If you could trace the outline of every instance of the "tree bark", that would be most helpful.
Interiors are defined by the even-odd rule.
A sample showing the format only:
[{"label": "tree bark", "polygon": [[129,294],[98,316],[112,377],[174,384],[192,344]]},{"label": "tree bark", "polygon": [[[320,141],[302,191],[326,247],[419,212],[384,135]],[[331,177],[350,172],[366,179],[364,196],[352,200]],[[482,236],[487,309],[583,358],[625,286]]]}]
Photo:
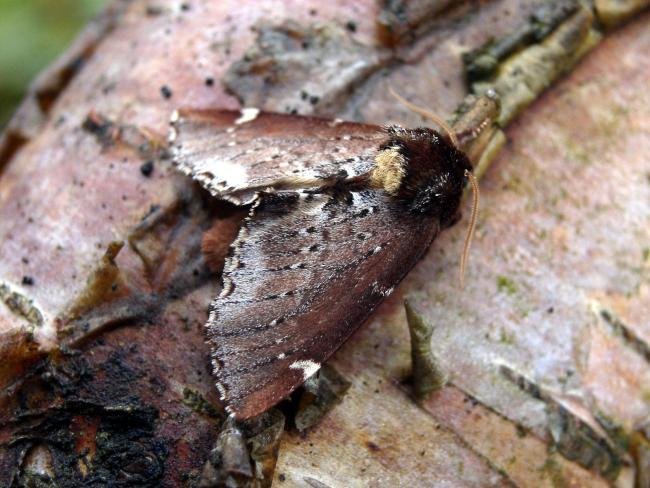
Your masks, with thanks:
[{"label": "tree bark", "polygon": [[[115,0],[59,61],[36,80],[0,143],[0,486],[52,483],[64,486],[208,486],[220,477],[214,465],[227,463],[231,483],[288,486],[608,486],[650,486],[650,246],[649,104],[650,34],[645,2],[431,1],[427,2],[317,1],[198,2]],[[271,111],[321,115],[380,124],[422,125],[426,122],[394,101],[389,88],[449,119],[469,94],[496,88],[503,99],[499,126],[494,129],[476,157],[482,178],[482,206],[465,289],[455,285],[464,227],[459,224],[442,235],[394,293],[330,361],[338,402],[302,433],[279,411],[241,427],[246,441],[225,420],[211,374],[210,356],[203,329],[210,300],[219,293],[219,255],[207,262],[200,245],[206,231],[225,251],[237,232],[243,210],[213,199],[171,166],[166,149],[167,124],[173,109],[254,106]],[[448,382],[424,401],[415,402],[408,384],[412,354],[403,302],[408,297],[412,318],[432,324],[431,356]],[[214,460],[213,445],[239,450],[243,442],[254,448],[252,461]]]}]

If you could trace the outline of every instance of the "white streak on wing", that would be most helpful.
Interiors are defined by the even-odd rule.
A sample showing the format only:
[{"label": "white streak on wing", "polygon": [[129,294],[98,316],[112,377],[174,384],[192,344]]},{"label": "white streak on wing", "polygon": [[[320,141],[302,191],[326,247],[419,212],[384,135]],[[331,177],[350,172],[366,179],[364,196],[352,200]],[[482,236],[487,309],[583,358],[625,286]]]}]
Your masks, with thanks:
[{"label": "white streak on wing", "polygon": [[223,159],[218,159],[214,159],[208,160],[204,163],[197,166],[194,171],[198,176],[202,173],[209,173],[215,176],[219,181],[224,181],[228,183],[228,186],[240,187],[245,186],[249,180],[247,171],[245,166],[236,164]]},{"label": "white streak on wing", "polygon": [[241,115],[236,121],[235,119],[235,124],[238,125],[246,123],[255,120],[260,113],[260,109],[251,107],[252,108],[241,108]]},{"label": "white streak on wing", "polygon": [[341,165],[341,169],[345,171],[347,171],[346,172],[349,178],[350,177],[358,176],[358,173],[357,169],[353,163],[347,163],[349,164],[345,164]]},{"label": "white streak on wing", "polygon": [[302,370],[303,374],[303,380],[306,380],[313,375],[319,370],[321,365],[319,363],[309,360],[299,360],[294,362],[288,367],[291,369],[298,369]]}]

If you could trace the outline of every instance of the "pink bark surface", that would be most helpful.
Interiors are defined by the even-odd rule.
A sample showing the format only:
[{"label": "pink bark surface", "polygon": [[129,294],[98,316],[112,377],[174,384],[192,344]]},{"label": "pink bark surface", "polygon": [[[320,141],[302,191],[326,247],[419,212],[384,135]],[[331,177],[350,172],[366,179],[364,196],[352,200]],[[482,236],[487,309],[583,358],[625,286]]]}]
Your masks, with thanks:
[{"label": "pink bark surface", "polygon": [[[219,291],[219,275],[209,271],[200,250],[201,235],[211,227],[231,239],[239,215],[231,208],[215,203],[155,152],[165,141],[170,113],[177,108],[237,108],[239,102],[220,85],[229,67],[251,48],[260,30],[292,19],[303,26],[332,22],[343,30],[331,37],[359,58],[360,69],[349,74],[349,91],[333,82],[309,85],[329,102],[299,110],[375,123],[422,124],[422,120],[396,104],[387,91],[391,85],[417,103],[447,116],[466,95],[460,54],[508,32],[529,16],[533,2],[465,2],[413,41],[390,49],[380,41],[375,20],[380,12],[375,2],[191,2],[189,10],[170,0],[151,5],[143,1],[123,2],[84,35],[45,82],[41,79],[6,133],[0,161],[0,285],[25,298],[20,314],[0,302],[0,420],[0,485],[34,457],[63,459],[68,451],[86,462],[74,479],[83,479],[105,460],[98,442],[108,432],[121,442],[113,448],[142,453],[120,468],[126,478],[179,487],[195,482],[219,431],[219,403],[210,372],[210,355],[203,332],[209,302]],[[650,200],[649,133],[650,19],[647,14],[607,36],[576,68],[507,128],[508,143],[482,181],[481,211],[465,289],[459,291],[457,277],[465,220],[442,235],[389,299],[334,357],[331,364],[353,384],[341,402],[306,434],[283,434],[274,481],[280,486],[420,486],[423,480],[436,486],[543,485],[598,486],[632,477],[629,458],[610,438],[615,430],[626,440],[650,429]],[[413,401],[405,384],[410,368],[409,336],[402,303],[405,296],[434,327],[433,350],[450,383],[420,406]],[[104,140],[81,128],[92,111],[123,127],[121,140]],[[567,442],[556,416],[560,415],[609,447],[580,438],[572,449],[549,453],[547,446]],[[275,84],[261,108],[282,111],[296,97],[290,82]],[[144,433],[130,440],[105,425],[111,414]],[[55,418],[72,437],[58,445],[44,434]],[[566,456],[583,448],[607,459],[592,466]],[[35,102],[49,82],[59,87],[50,104]],[[58,85],[54,81],[68,61],[78,69]],[[106,251],[115,242],[126,242],[112,263]],[[616,452],[623,469],[602,468]],[[155,158],[153,174],[145,177],[140,166]],[[356,22],[354,32],[344,29],[349,20]],[[197,393],[206,404],[191,401]],[[75,66],[75,52],[84,62]]]}]

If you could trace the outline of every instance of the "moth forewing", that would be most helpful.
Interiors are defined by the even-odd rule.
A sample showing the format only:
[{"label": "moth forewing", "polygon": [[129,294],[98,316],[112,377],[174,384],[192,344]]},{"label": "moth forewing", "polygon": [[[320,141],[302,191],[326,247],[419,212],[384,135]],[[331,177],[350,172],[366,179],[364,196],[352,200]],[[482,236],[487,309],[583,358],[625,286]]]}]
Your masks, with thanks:
[{"label": "moth forewing", "polygon": [[373,126],[308,117],[300,117],[282,114],[260,113],[255,116],[244,117],[236,110],[177,110],[172,117],[170,143],[174,164],[184,173],[196,180],[214,196],[239,204],[250,204],[256,193],[267,189],[288,190],[326,186],[341,178],[351,178],[367,173],[373,166],[372,157],[382,136]]}]

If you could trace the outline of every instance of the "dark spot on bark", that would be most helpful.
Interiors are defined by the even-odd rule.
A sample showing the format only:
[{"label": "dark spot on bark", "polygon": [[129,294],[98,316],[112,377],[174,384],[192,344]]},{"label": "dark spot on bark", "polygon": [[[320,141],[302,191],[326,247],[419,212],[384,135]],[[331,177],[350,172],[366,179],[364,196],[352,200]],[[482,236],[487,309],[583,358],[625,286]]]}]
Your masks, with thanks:
[{"label": "dark spot on bark", "polygon": [[152,175],[154,168],[154,162],[150,160],[141,165],[140,167],[140,171],[144,177],[149,177]]},{"label": "dark spot on bark", "polygon": [[366,445],[370,451],[377,452],[381,450],[379,446],[373,442],[372,441],[368,441],[366,444]]},{"label": "dark spot on bark", "polygon": [[209,77],[205,79],[205,85],[209,87],[212,87],[214,84],[214,79],[211,77]]},{"label": "dark spot on bark", "polygon": [[84,130],[93,134],[104,144],[112,143],[114,138],[113,132],[114,126],[108,119],[97,113],[91,111],[87,116],[82,125]]},{"label": "dark spot on bark", "polygon": [[166,99],[170,99],[172,96],[173,95],[172,91],[167,85],[163,85],[160,89],[161,95]]},{"label": "dark spot on bark", "polygon": [[351,20],[345,24],[347,30],[351,32],[356,32],[357,28],[357,23]]},{"label": "dark spot on bark", "polygon": [[158,16],[162,14],[163,12],[162,8],[158,6],[154,6],[150,5],[146,7],[146,11],[145,12],[147,16]]},{"label": "dark spot on bark", "polygon": [[26,286],[31,286],[34,284],[34,280],[33,277],[25,275],[25,276],[22,277],[22,284]]}]

